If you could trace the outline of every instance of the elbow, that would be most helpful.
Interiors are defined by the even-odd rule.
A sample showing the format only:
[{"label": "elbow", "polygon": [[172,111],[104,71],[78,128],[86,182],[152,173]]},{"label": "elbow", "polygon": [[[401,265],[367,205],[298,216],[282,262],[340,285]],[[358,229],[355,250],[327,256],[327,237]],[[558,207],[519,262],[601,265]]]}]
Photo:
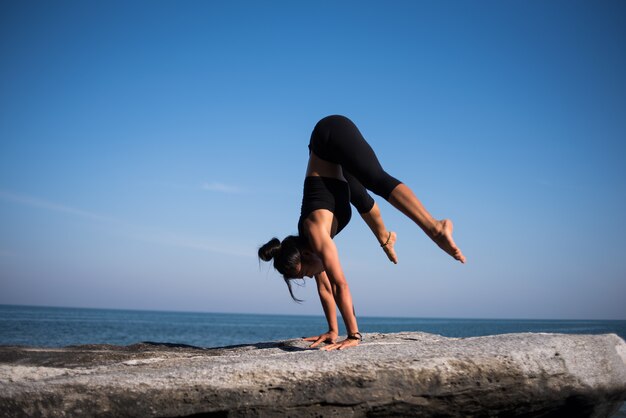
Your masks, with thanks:
[{"label": "elbow", "polygon": [[347,281],[344,280],[334,284],[334,289],[335,293],[339,293],[347,291],[349,291],[349,289]]},{"label": "elbow", "polygon": [[319,287],[321,288],[318,288],[318,293],[321,299],[329,299],[327,298],[333,299],[334,297],[334,295],[332,289],[323,287]]},{"label": "elbow", "polygon": [[348,284],[347,281],[344,280],[339,283],[336,284],[336,287],[339,289],[343,290],[348,288]]}]

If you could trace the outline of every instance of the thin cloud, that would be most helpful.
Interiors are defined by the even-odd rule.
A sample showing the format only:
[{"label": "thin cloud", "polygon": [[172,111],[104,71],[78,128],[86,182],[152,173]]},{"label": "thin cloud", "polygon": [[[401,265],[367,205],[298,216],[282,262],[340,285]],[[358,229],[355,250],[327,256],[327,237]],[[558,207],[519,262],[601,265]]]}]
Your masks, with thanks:
[{"label": "thin cloud", "polygon": [[173,188],[183,190],[187,190],[191,191],[201,189],[199,190],[214,192],[232,194],[236,194],[241,193],[245,190],[239,187],[218,182],[204,182],[199,186],[196,184],[192,185],[188,184],[184,184],[169,182],[160,183],[166,187]]},{"label": "thin cloud", "polygon": [[120,222],[113,218],[93,212],[80,209],[29,196],[22,195],[0,190],[0,199],[28,206],[46,209],[49,210],[73,215],[84,218],[94,220],[100,222]]},{"label": "thin cloud", "polygon": [[[50,201],[30,196],[22,195],[0,190],[0,199],[14,203],[72,215],[100,223],[106,223],[114,230],[120,231],[119,235],[136,240],[164,245],[234,256],[250,256],[249,252],[235,246],[225,246],[222,242],[213,244],[208,240],[175,235],[165,231],[156,231],[152,228],[148,228],[130,224],[108,216],[60,204]],[[10,252],[0,250],[0,257],[9,257],[15,255]]]},{"label": "thin cloud", "polygon": [[202,251],[231,256],[244,257],[256,257],[255,252],[249,250],[226,245],[223,243],[213,244],[207,240],[189,237],[175,235],[163,231],[159,232],[136,232],[132,234],[133,238],[141,241],[165,245]]},{"label": "thin cloud", "polygon": [[241,193],[243,191],[238,187],[232,186],[217,182],[204,182],[201,187],[203,190],[217,192],[233,194]]}]

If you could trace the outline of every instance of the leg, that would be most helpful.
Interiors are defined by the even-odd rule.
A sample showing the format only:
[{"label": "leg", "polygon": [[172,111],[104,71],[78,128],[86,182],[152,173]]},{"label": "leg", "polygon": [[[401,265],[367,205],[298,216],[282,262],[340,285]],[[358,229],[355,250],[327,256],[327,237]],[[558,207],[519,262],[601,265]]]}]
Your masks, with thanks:
[{"label": "leg", "polygon": [[388,201],[395,207],[416,223],[437,245],[454,258],[465,264],[465,257],[455,243],[452,237],[453,227],[452,221],[445,219],[440,221],[433,218],[408,186],[401,184],[394,189],[389,197]]},{"label": "leg", "polygon": [[356,177],[365,187],[387,200],[395,207],[411,219],[441,248],[457,260],[465,263],[465,258],[452,239],[452,232],[453,226],[450,220],[436,220],[428,212],[410,189],[384,171],[371,147],[365,140],[356,126],[347,118],[340,116],[331,116],[320,121],[314,130],[311,141],[311,145],[317,154],[316,146],[320,148],[320,157],[341,165],[347,171]]},{"label": "leg", "polygon": [[361,134],[357,127],[348,119],[342,116],[330,116],[321,120],[314,129],[311,138],[310,147],[313,152],[322,159],[342,166],[343,171],[351,174],[367,189],[387,200],[392,190],[401,182],[384,171],[373,150]]},{"label": "leg", "polygon": [[390,261],[396,264],[399,262],[394,248],[397,237],[396,232],[388,231],[385,227],[378,205],[375,202],[374,205],[370,211],[365,213],[360,214],[362,218],[377,238]]},{"label": "leg", "polygon": [[397,237],[395,232],[388,231],[385,226],[378,206],[362,184],[352,175],[344,169],[343,174],[349,185],[351,197],[350,198],[352,204],[358,211],[362,218],[375,236],[391,262],[397,264],[398,260],[394,248],[395,242]]}]

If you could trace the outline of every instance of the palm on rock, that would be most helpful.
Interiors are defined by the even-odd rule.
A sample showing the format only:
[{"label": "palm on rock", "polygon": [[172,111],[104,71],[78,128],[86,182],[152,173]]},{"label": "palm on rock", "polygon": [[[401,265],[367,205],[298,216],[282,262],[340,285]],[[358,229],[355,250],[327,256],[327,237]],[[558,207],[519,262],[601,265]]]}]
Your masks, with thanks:
[{"label": "palm on rock", "polygon": [[316,336],[306,337],[302,340],[313,342],[309,347],[314,348],[322,343],[333,344],[335,343],[338,336],[338,333],[329,332]]}]

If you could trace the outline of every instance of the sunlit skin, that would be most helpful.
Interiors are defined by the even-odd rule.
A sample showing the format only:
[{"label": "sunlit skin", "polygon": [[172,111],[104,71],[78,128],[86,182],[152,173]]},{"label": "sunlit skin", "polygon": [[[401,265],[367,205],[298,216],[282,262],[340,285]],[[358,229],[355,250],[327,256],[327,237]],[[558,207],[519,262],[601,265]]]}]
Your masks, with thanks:
[{"label": "sunlit skin", "polygon": [[[347,338],[338,342],[338,328],[336,306],[341,313],[348,335],[353,335],[359,332],[348,283],[341,266],[337,249],[332,239],[336,233],[337,221],[330,210],[320,209],[310,213],[303,223],[303,230],[309,242],[310,250],[304,250],[297,277],[315,277],[320,299],[329,328],[324,334],[303,338],[313,343],[309,346],[313,348],[325,343],[321,350],[339,350],[359,345],[359,340]],[[465,257],[452,239],[453,223],[449,220],[435,220],[426,210],[411,190],[405,184],[400,184],[392,192],[389,198],[389,202],[416,223],[437,245],[454,258],[464,263]],[[378,206],[375,202],[370,212],[360,214],[379,242],[390,261],[395,264],[399,261],[394,248],[397,238],[397,234],[386,229]],[[311,152],[305,176],[318,176],[335,178],[345,181],[340,165],[323,160]]]}]

